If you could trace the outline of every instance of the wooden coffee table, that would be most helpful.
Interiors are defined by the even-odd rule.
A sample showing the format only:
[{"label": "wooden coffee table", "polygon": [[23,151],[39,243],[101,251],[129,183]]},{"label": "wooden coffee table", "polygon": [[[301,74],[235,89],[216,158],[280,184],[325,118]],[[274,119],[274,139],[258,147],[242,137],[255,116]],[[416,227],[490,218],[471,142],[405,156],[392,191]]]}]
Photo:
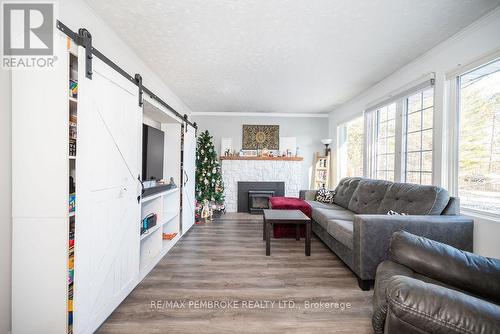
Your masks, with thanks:
[{"label": "wooden coffee table", "polygon": [[300,240],[300,225],[306,225],[305,255],[310,257],[311,249],[311,219],[299,210],[278,210],[266,209],[262,211],[264,212],[263,230],[263,238],[266,242],[266,255],[269,256],[270,254],[270,247],[271,231],[272,225],[277,224],[296,224],[296,240]]}]

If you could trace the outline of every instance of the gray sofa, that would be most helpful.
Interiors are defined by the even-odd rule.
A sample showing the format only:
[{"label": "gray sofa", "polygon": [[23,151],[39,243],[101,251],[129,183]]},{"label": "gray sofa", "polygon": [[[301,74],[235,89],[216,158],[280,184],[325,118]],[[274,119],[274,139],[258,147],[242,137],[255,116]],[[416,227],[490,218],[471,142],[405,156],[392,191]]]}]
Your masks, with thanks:
[{"label": "gray sofa", "polygon": [[[312,208],[312,231],[357,275],[360,288],[368,291],[373,282],[378,264],[387,258],[389,243],[392,233],[399,230],[403,230],[441,242],[466,251],[473,251],[473,220],[459,215],[459,199],[450,196],[446,190],[439,187],[401,183],[352,177],[342,179],[336,187],[333,204],[326,204],[315,201],[316,190],[300,190],[300,197],[308,202]],[[391,210],[408,215],[386,215]]]}]

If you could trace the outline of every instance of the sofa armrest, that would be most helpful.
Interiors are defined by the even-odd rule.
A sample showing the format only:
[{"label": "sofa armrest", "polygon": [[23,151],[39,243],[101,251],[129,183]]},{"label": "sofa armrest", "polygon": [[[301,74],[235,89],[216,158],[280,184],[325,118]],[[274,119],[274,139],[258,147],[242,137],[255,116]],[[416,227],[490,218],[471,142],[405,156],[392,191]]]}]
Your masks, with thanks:
[{"label": "sofa armrest", "polygon": [[433,240],[411,234],[404,231],[399,231],[392,235],[389,252],[392,260],[402,265],[407,267],[420,274],[437,280],[446,284],[488,300],[500,304],[500,259],[488,258],[472,253],[460,250],[445,244],[440,243]]},{"label": "sofa armrest", "polygon": [[473,244],[473,220],[463,216],[435,216],[413,215],[406,216],[396,215],[382,215],[356,215],[354,219],[353,230],[353,263],[354,269],[360,279],[365,280],[374,280],[376,269],[379,263],[388,258],[388,251],[392,234],[397,231],[402,230],[440,242],[450,245],[456,248],[471,252]]},{"label": "sofa armrest", "polygon": [[318,190],[300,190],[299,193],[299,198],[305,200],[315,200]]},{"label": "sofa armrest", "polygon": [[500,333],[500,306],[455,290],[433,284],[428,283],[412,278],[398,275],[393,277],[388,284],[386,292],[387,304],[387,314],[384,333],[489,333]]}]

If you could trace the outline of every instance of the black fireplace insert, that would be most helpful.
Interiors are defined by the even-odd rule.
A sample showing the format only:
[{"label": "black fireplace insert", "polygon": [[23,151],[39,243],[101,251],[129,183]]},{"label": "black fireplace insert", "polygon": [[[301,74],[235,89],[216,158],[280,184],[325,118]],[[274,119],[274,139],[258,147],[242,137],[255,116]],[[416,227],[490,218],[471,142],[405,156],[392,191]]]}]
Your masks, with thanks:
[{"label": "black fireplace insert", "polygon": [[248,202],[249,212],[252,214],[261,214],[263,209],[269,209],[269,198],[274,196],[275,192],[271,190],[271,191],[252,190],[248,192]]},{"label": "black fireplace insert", "polygon": [[241,181],[238,184],[238,212],[256,213],[262,213],[262,210],[269,207],[269,198],[273,196],[285,196],[285,183],[280,181],[272,182],[263,182],[257,181],[253,182]]}]

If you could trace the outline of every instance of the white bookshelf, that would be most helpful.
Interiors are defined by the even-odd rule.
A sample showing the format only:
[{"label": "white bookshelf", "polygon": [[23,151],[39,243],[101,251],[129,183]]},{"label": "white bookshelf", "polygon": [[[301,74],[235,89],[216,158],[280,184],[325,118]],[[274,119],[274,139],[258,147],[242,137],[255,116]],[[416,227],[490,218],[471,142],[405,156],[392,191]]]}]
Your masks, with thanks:
[{"label": "white bookshelf", "polygon": [[[157,214],[157,220],[156,225],[152,227],[140,236],[141,243],[140,246],[140,267],[142,273],[147,274],[158,262],[171,248],[177,241],[180,234],[180,195],[179,188],[169,190],[153,195],[149,197],[143,198],[141,210],[141,220],[152,213]],[[171,240],[164,240],[164,234],[172,234],[176,232],[176,236]]]},{"label": "white bookshelf", "polygon": [[[152,124],[164,132],[165,136],[164,149],[164,167],[163,176],[166,181],[172,177],[177,187],[141,198],[141,223],[144,218],[152,213],[157,214],[157,220],[156,225],[151,228],[144,234],[140,235],[140,279],[142,280],[147,274],[168,252],[181,237],[180,202],[181,193],[179,188],[180,182],[180,151],[181,125],[178,120],[168,115],[157,106],[154,101],[147,101],[144,107],[144,123]],[[170,240],[164,239],[164,235],[171,237],[174,233],[176,235]],[[137,232],[140,233],[140,226]]]}]

